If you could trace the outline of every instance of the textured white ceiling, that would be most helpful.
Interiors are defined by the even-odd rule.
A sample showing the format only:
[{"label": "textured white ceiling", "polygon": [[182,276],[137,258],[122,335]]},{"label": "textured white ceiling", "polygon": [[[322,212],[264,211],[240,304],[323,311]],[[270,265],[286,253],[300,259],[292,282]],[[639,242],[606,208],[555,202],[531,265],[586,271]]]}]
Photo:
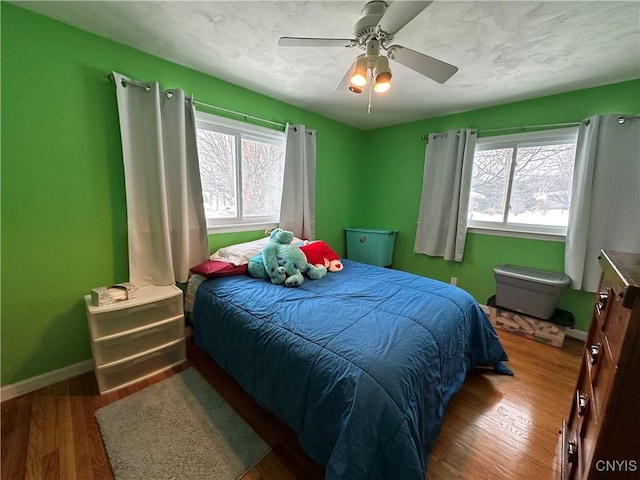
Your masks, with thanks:
[{"label": "textured white ceiling", "polygon": [[365,2],[337,1],[45,1],[13,2],[22,7],[292,104],[363,129],[368,129],[631,79],[640,77],[640,1],[531,2],[527,1],[492,2],[436,1],[396,34],[394,42],[459,66],[459,71],[446,83],[441,85],[392,61],[393,89],[384,96],[374,95],[372,112],[367,114],[367,96],[334,89],[361,50],[344,48],[305,48],[277,47],[279,36],[311,36],[349,38]]}]

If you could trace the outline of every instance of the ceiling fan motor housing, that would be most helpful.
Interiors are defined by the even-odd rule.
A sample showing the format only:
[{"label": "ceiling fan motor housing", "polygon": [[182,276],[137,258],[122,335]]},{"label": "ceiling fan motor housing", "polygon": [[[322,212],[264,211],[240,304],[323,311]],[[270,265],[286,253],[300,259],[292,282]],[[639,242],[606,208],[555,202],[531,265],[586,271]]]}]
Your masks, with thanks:
[{"label": "ceiling fan motor housing", "polygon": [[365,44],[369,38],[376,36],[377,30],[377,26],[386,11],[388,5],[385,1],[377,0],[368,2],[363,8],[361,17],[354,26],[354,37],[359,41],[361,45]]},{"label": "ceiling fan motor housing", "polygon": [[380,54],[380,42],[379,40],[375,38],[370,38],[366,43],[366,49],[365,47],[367,57],[372,57],[374,58],[379,56]]}]

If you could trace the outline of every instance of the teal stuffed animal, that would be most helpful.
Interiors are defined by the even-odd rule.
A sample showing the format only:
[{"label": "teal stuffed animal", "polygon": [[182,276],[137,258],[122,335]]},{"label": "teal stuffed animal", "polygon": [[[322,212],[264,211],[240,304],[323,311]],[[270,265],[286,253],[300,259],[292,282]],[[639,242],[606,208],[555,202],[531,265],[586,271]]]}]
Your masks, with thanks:
[{"label": "teal stuffed animal", "polygon": [[294,237],[292,232],[277,228],[271,231],[269,243],[263,247],[261,256],[254,257],[249,261],[248,268],[249,274],[256,278],[267,278],[274,284],[279,285],[283,284],[291,287],[298,286],[304,283],[304,274],[314,280],[323,278],[327,271],[325,267],[316,267],[308,263],[305,255],[299,247],[291,244]]}]

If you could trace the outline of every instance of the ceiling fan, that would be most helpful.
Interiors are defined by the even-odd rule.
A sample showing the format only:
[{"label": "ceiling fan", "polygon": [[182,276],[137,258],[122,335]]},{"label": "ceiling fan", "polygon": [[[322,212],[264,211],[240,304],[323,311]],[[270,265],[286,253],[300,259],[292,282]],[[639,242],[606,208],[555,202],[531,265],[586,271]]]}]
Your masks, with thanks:
[{"label": "ceiling fan", "polygon": [[390,89],[392,73],[389,67],[389,58],[439,83],[444,83],[458,71],[458,67],[400,45],[392,44],[395,34],[433,2],[431,1],[410,1],[396,0],[392,2],[373,0],[364,5],[361,16],[354,26],[353,38],[320,38],[298,37],[280,37],[277,45],[288,47],[343,47],[350,48],[357,47],[365,51],[356,58],[353,64],[336,87],[336,91],[348,85],[348,89],[354,93],[360,94],[371,80],[369,93],[372,87],[375,92],[384,93]]}]

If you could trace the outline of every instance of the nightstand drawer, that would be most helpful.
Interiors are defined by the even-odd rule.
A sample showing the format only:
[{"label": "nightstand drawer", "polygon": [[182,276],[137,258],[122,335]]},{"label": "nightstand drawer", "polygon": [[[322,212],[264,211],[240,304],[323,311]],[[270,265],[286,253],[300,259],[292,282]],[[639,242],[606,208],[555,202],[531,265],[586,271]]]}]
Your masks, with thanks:
[{"label": "nightstand drawer", "polygon": [[100,391],[103,394],[113,390],[121,388],[155,374],[161,371],[174,366],[186,360],[186,350],[184,337],[163,348],[143,356],[115,364],[96,368],[96,375]]},{"label": "nightstand drawer", "polygon": [[118,334],[113,336],[100,338],[94,342],[94,358],[97,366],[100,366],[127,358],[153,349],[170,343],[184,337],[184,315],[180,315],[168,320],[161,321],[151,326],[140,329],[132,333]]},{"label": "nightstand drawer", "polygon": [[165,320],[178,316],[183,314],[182,303],[182,295],[140,304],[131,303],[131,306],[127,306],[123,303],[121,308],[104,311],[95,311],[89,314],[90,329],[92,334],[92,339],[97,339],[131,331]]}]

